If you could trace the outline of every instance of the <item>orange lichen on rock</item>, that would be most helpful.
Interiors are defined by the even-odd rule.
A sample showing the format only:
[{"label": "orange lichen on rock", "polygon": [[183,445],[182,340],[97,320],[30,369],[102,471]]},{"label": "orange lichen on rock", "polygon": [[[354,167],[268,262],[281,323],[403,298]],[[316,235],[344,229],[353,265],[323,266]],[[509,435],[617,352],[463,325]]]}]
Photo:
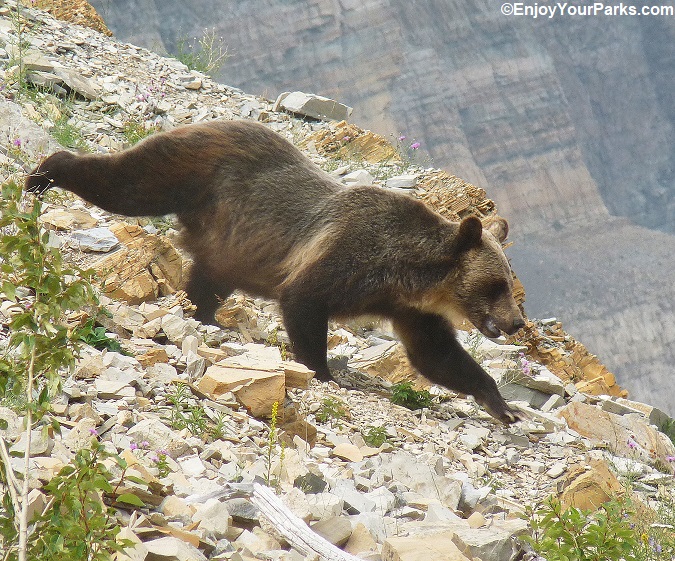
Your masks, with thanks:
[{"label": "orange lichen on rock", "polygon": [[30,7],[35,7],[47,11],[56,18],[94,29],[108,36],[113,35],[106,25],[101,17],[91,5],[85,0],[44,0],[28,1],[24,0],[24,4]]}]

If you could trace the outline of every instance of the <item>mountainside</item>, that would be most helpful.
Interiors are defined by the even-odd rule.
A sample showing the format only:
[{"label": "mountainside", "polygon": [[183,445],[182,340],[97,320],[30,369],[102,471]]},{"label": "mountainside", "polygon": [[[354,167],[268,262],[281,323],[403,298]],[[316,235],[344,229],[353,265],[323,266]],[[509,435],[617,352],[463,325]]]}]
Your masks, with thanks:
[{"label": "mountainside", "polygon": [[[180,289],[190,268],[188,256],[174,246],[176,217],[126,217],[110,214],[63,189],[50,189],[41,200],[21,190],[27,171],[64,146],[103,154],[122,150],[159,131],[215,119],[254,119],[297,145],[307,157],[347,186],[360,181],[417,197],[451,220],[474,214],[487,223],[498,210],[483,190],[443,171],[403,163],[383,137],[351,124],[312,120],[276,107],[273,102],[217,82],[175,60],[15,4],[0,6],[0,165],[3,171],[0,291],[0,521],[0,550],[10,555],[25,548],[16,529],[27,528],[29,559],[42,559],[54,549],[79,560],[85,547],[100,556],[123,547],[116,559],[295,561],[312,559],[388,561],[450,560],[532,561],[559,552],[558,529],[528,510],[553,497],[565,508],[603,510],[595,517],[572,511],[574,536],[608,550],[670,559],[675,553],[672,522],[675,517],[675,421],[651,405],[627,399],[611,374],[554,320],[529,321],[513,341],[486,339],[476,331],[457,330],[458,341],[497,383],[501,394],[524,415],[518,422],[502,426],[472,399],[416,378],[397,339],[381,325],[330,322],[327,347],[336,383],[312,380],[314,373],[293,359],[277,304],[236,292],[218,310],[218,325],[206,325],[194,319],[195,307]],[[102,308],[87,304],[78,271],[69,271],[70,264],[91,268]],[[392,385],[403,378],[430,390],[426,393]],[[77,338],[79,351],[71,369],[63,361]],[[562,269],[558,260],[542,264],[552,278]],[[31,414],[38,402],[50,413],[40,420]],[[585,265],[569,243],[576,270]],[[522,298],[522,287],[516,282],[513,296]],[[524,534],[533,534],[535,545],[524,543]],[[13,394],[26,385],[25,399]],[[598,527],[608,521],[598,543]],[[595,233],[602,242],[605,225]]]},{"label": "mountainside", "polygon": [[[670,101],[675,83],[675,24],[665,17],[603,17],[536,19],[504,16],[491,2],[380,1],[229,2],[226,9],[213,0],[198,0],[192,3],[115,0],[93,0],[93,4],[119,38],[175,53],[179,40],[203,35],[206,27],[222,37],[231,55],[217,76],[226,83],[272,97],[285,90],[304,90],[331,96],[354,107],[353,120],[380,133],[417,139],[436,165],[487,189],[511,224],[512,256],[529,295],[526,308],[532,316],[563,316],[569,329],[603,357],[626,385],[671,411],[675,398],[670,381],[675,354],[668,333],[675,320],[670,304],[675,298],[675,262],[662,256],[675,253],[675,150],[673,140],[675,111]],[[540,265],[553,263],[561,272],[553,277]],[[562,258],[580,261],[581,269],[571,269]],[[658,291],[649,279],[660,279]],[[630,221],[612,219],[612,215],[627,217]]]}]

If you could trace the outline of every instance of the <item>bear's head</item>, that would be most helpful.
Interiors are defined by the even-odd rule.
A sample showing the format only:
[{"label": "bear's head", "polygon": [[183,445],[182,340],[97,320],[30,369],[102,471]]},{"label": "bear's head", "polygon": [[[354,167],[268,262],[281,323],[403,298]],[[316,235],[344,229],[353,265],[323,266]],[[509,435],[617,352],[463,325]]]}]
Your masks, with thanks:
[{"label": "bear's head", "polygon": [[452,240],[450,253],[449,272],[442,282],[426,295],[424,308],[447,317],[452,323],[458,323],[467,318],[484,336],[492,338],[497,337],[502,333],[513,334],[526,324],[513,296],[513,279],[511,269],[500,243],[489,230],[484,230],[479,219],[475,217],[468,217],[460,223]]},{"label": "bear's head", "polygon": [[35,193],[38,197],[42,197],[46,191],[55,186],[66,187],[61,181],[61,177],[67,177],[70,172],[72,165],[78,160],[76,155],[66,151],[60,151],[53,154],[44,160],[26,177],[25,184],[25,191]]}]

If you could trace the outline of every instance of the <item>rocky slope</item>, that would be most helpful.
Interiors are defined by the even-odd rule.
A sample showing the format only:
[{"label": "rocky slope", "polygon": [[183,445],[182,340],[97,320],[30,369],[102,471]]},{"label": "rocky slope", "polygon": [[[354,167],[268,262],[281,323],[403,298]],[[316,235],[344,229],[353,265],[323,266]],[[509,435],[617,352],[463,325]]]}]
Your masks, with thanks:
[{"label": "rocky slope", "polygon": [[[131,224],[68,195],[51,194],[46,203],[41,222],[71,261],[95,266],[107,294],[101,301],[111,314],[105,326],[134,357],[87,347],[52,406],[63,430],[59,436],[37,430],[30,477],[32,509],[44,509],[49,501],[39,489],[95,435],[130,464],[130,479],[107,500],[130,490],[145,506],[118,507],[116,518],[135,545],[120,559],[209,559],[298,561],[317,557],[338,560],[488,559],[510,561],[529,555],[517,537],[528,529],[519,516],[525,506],[556,493],[570,506],[593,507],[622,490],[621,481],[631,481],[639,498],[651,507],[674,497],[675,445],[660,431],[673,422],[655,407],[620,398],[585,394],[598,379],[559,379],[546,367],[518,353],[575,359],[569,339],[553,321],[528,325],[527,347],[487,341],[478,334],[461,334],[462,341],[500,383],[503,391],[529,418],[511,427],[498,426],[470,400],[435,389],[433,406],[415,413],[389,403],[390,383],[367,375],[410,374],[395,340],[379,329],[331,325],[331,356],[341,365],[340,384],[310,382],[307,370],[285,359],[284,334],[275,305],[238,295],[228,300],[219,315],[223,329],[201,325],[189,317],[193,309],[174,288],[180,284],[181,256],[152,223]],[[408,167],[373,156],[387,150],[381,138],[352,127],[346,142],[345,126],[308,121],[274,110],[271,102],[214,82],[174,61],[30,10],[25,24],[30,81],[48,86],[32,97],[19,97],[16,68],[3,64],[2,75],[8,85],[0,102],[3,174],[21,177],[24,169],[57,147],[53,139],[60,110],[88,148],[101,151],[122,149],[130,140],[131,125],[162,128],[213,118],[254,118],[301,144],[313,159],[346,182],[369,181],[367,174],[384,174],[383,188],[407,189],[450,216],[467,211],[489,216],[495,207],[480,189],[440,172]],[[15,455],[25,449],[21,413],[0,407],[1,435]],[[7,323],[18,306],[31,306],[31,292],[21,290],[17,301],[0,296],[0,347],[7,344]],[[16,42],[8,9],[0,8],[0,39],[5,54]],[[598,393],[621,393],[600,365],[581,357],[605,384]],[[276,430],[264,421],[274,402],[284,402]],[[18,474],[24,469],[22,460],[4,458]],[[265,481],[275,486],[279,499],[264,493]],[[370,441],[373,432],[387,438],[381,445]],[[646,527],[651,538],[664,528]],[[71,99],[68,105],[58,101],[59,93]],[[332,549],[318,535],[342,547]],[[339,159],[330,151],[346,149]]]},{"label": "rocky slope", "polygon": [[[200,37],[208,27],[222,37],[231,55],[218,75],[224,82],[273,97],[287,89],[301,89],[332,96],[354,107],[356,121],[383,134],[414,136],[438,165],[488,190],[512,225],[515,258],[532,298],[526,307],[533,316],[563,316],[571,330],[607,360],[625,385],[635,387],[638,394],[674,411],[675,395],[670,384],[675,348],[666,340],[675,319],[668,303],[675,298],[675,264],[652,251],[652,242],[666,253],[675,251],[674,116],[670,99],[675,77],[671,20],[664,17],[558,17],[551,19],[503,16],[495,3],[378,1],[230,2],[226,10],[210,0],[189,3],[116,0],[92,0],[116,35],[141,45],[174,51],[180,38]],[[582,271],[553,277],[538,265],[572,253],[581,255]],[[660,236],[610,216],[627,216],[634,224],[667,233]],[[668,279],[656,289],[647,279]],[[626,344],[630,352],[640,360],[623,358]],[[618,244],[622,257],[610,258]]]}]

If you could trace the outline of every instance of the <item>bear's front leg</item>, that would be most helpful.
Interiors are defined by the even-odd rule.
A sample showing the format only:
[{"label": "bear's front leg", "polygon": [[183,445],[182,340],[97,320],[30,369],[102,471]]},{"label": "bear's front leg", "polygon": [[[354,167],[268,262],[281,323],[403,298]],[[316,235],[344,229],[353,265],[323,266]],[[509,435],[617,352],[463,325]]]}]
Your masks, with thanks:
[{"label": "bear's front leg", "polygon": [[393,316],[394,327],[406,348],[410,361],[417,370],[430,381],[445,387],[474,397],[492,416],[506,424],[510,424],[520,419],[519,415],[504,401],[493,378],[487,374],[461,346],[455,336],[454,330],[449,321],[439,315],[421,312],[414,309],[407,309]]},{"label": "bear's front leg", "polygon": [[333,380],[327,364],[327,345],[328,315],[321,304],[313,300],[305,294],[292,288],[285,291],[280,299],[283,321],[292,346],[292,350],[298,361],[315,371],[317,379],[323,381]]}]

